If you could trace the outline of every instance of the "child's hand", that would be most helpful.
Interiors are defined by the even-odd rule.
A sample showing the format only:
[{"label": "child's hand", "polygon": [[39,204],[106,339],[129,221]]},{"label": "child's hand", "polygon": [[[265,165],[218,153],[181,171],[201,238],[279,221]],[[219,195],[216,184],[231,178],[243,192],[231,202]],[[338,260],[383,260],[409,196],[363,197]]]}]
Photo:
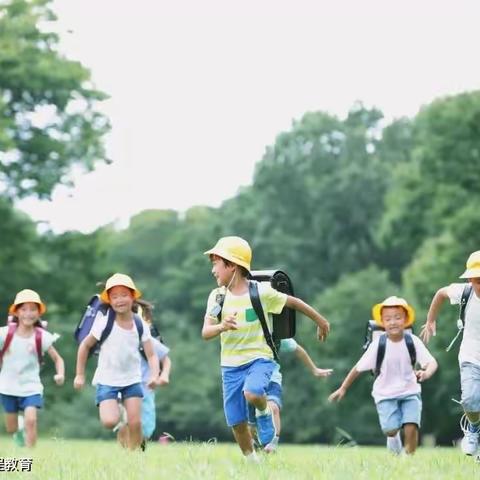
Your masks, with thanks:
[{"label": "child's hand", "polygon": [[147,384],[148,387],[153,390],[154,389],[159,385],[157,382],[157,378],[152,376],[149,380]]},{"label": "child's hand", "polygon": [[318,340],[323,341],[325,341],[329,333],[330,329],[330,325],[328,321],[324,320],[317,326],[317,336]]},{"label": "child's hand", "polygon": [[342,387],[341,387],[338,389],[329,396],[328,399],[329,402],[339,401],[345,396],[346,392],[346,390]]},{"label": "child's hand", "polygon": [[162,373],[156,380],[156,385],[162,387],[160,386],[165,386],[169,384],[169,375],[165,374]]},{"label": "child's hand", "polygon": [[53,378],[54,378],[55,383],[60,386],[64,384],[65,377],[64,376],[64,375],[59,374],[55,374]]},{"label": "child's hand", "polygon": [[432,336],[436,336],[436,322],[427,322],[421,327],[420,338],[425,342],[423,343],[428,343],[428,342]]},{"label": "child's hand", "polygon": [[424,381],[430,378],[430,377],[425,370],[419,370],[415,372],[418,382],[422,383]]},{"label": "child's hand", "polygon": [[333,371],[333,369],[323,369],[316,367],[312,372],[315,377],[326,377],[330,376]]},{"label": "child's hand", "polygon": [[225,318],[221,323],[222,332],[224,332],[230,330],[237,330],[238,326],[236,321],[236,317],[237,313],[236,312],[232,315],[230,315]]},{"label": "child's hand", "polygon": [[85,375],[76,375],[74,379],[73,385],[76,390],[79,390],[83,388],[85,383]]}]

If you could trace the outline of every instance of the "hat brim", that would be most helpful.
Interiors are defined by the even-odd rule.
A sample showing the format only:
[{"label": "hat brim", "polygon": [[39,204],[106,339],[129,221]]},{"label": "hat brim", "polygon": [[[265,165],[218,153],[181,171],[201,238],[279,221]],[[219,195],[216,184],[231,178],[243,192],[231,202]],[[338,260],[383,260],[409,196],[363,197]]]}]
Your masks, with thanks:
[{"label": "hat brim", "polygon": [[467,269],[459,278],[465,279],[472,278],[476,278],[480,277],[480,268],[474,268],[470,269]]},{"label": "hat brim", "polygon": [[[10,305],[8,312],[11,315],[16,315],[16,310],[19,305],[23,304],[23,303],[27,303],[29,302],[24,302],[19,304],[16,304],[14,303]],[[37,303],[35,304],[39,305],[39,311],[40,315],[43,315],[46,311],[46,305],[40,302],[30,302],[33,303]]]},{"label": "hat brim", "polygon": [[235,264],[240,266],[244,268],[249,272],[251,271],[251,267],[250,264],[244,261],[234,257],[228,252],[224,250],[216,248],[213,248],[203,253],[205,254],[203,255],[216,255]]},{"label": "hat brim", "polygon": [[110,304],[110,302],[108,294],[108,290],[115,287],[116,286],[123,286],[127,288],[133,292],[135,300],[141,297],[143,295],[140,291],[136,289],[132,289],[132,288],[126,285],[114,285],[107,290],[103,290],[101,294],[100,295],[100,299],[101,299],[103,303]]},{"label": "hat brim", "polygon": [[387,307],[398,306],[406,310],[407,314],[407,320],[404,327],[410,327],[414,323],[415,319],[415,313],[413,308],[409,305],[406,306],[402,305],[385,305],[380,303],[375,305],[372,309],[372,315],[374,320],[379,326],[384,327],[383,323],[381,319],[381,311],[383,307]]}]

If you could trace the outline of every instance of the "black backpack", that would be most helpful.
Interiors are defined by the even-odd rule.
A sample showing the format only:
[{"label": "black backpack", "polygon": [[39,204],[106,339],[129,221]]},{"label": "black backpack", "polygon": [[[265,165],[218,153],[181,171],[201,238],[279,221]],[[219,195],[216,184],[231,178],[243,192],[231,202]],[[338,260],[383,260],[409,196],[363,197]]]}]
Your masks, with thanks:
[{"label": "black backpack", "polygon": [[[376,379],[380,373],[381,366],[383,362],[385,354],[387,336],[384,329],[373,320],[369,320],[366,325],[365,340],[362,348],[365,352],[369,346],[376,337],[379,336],[379,342],[378,346],[375,370],[371,372]],[[416,363],[416,351],[412,336],[413,332],[413,326],[405,329],[404,338],[410,357],[412,368],[414,368]]]},{"label": "black backpack", "polygon": [[[273,314],[273,332],[271,333],[268,328],[260,300],[258,289],[258,282],[264,282],[268,281],[274,289],[292,296],[294,295],[293,286],[291,280],[285,272],[278,270],[260,270],[250,272],[249,281],[249,293],[252,304],[261,324],[265,339],[272,351],[275,361],[279,362],[279,357],[278,352],[280,340],[286,338],[293,338],[296,331],[296,319],[295,310],[285,307],[280,314]],[[221,320],[221,314],[225,297],[225,293],[217,293],[215,306],[210,314]]]}]

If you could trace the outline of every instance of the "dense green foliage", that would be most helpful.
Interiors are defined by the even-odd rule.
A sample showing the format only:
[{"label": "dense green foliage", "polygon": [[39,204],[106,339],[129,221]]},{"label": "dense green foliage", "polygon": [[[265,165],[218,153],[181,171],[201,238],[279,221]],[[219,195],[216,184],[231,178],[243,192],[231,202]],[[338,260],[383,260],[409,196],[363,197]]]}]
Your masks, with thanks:
[{"label": "dense green foliage", "polygon": [[[104,156],[100,140],[108,124],[94,113],[79,115],[91,122],[74,128],[77,142],[59,140],[49,127],[28,129],[28,123],[16,124],[21,116],[12,111],[32,111],[39,105],[54,103],[60,115],[55,129],[65,131],[78,120],[61,110],[72,96],[82,95],[87,106],[103,96],[83,86],[89,75],[80,65],[55,55],[55,37],[37,31],[35,11],[45,12],[45,2],[16,1],[0,10],[0,125],[0,180],[5,188],[0,200],[0,309],[5,312],[16,291],[24,287],[37,288],[48,305],[49,328],[64,335],[57,345],[67,364],[67,385],[60,389],[51,382],[52,365],[45,366],[46,408],[41,417],[41,429],[62,437],[108,437],[97,421],[91,386],[79,395],[72,388],[76,348],[71,335],[97,282],[118,270],[132,275],[148,300],[155,302],[155,317],[171,350],[173,368],[171,384],[157,393],[158,433],[167,430],[180,439],[231,438],[222,411],[218,339],[205,343],[200,334],[207,295],[214,286],[208,259],[201,254],[221,236],[235,234],[247,238],[254,249],[253,268],[282,268],[291,274],[298,296],[313,305],[331,321],[332,331],[325,345],[316,342],[314,325],[306,318],[298,318],[298,341],[307,348],[317,365],[336,370],[329,380],[316,380],[292,357],[283,361],[285,396],[283,436],[288,442],[334,442],[338,426],[344,428],[359,442],[382,442],[370,390],[372,380],[367,373],[358,380],[340,405],[329,405],[326,400],[361,354],[365,324],[369,318],[371,306],[391,294],[404,295],[417,310],[416,332],[423,322],[432,296],[438,288],[457,280],[469,253],[478,249],[480,218],[477,213],[480,158],[480,91],[441,98],[424,107],[416,117],[399,119],[385,126],[380,111],[355,105],[344,120],[323,112],[308,112],[278,137],[258,163],[252,183],[218,208],[193,207],[184,214],[173,211],[144,211],[133,218],[128,228],[118,232],[108,225],[89,235],[72,232],[60,235],[37,233],[34,222],[14,209],[10,200],[27,194],[46,195],[79,160],[88,168]],[[456,309],[444,307],[439,323],[439,331],[429,347],[441,364],[438,372],[424,387],[424,430],[448,445],[458,434],[459,407],[450,400],[460,395],[456,352],[443,352],[455,330]],[[30,38],[34,47],[28,48],[29,55],[58,63],[58,69],[25,60],[24,71],[19,70],[23,56],[16,53],[8,60],[6,43],[16,52]],[[12,37],[12,28],[29,28],[32,36]],[[12,75],[21,77],[14,85],[24,85],[18,97],[13,96]],[[228,170],[217,173],[219,183]]]}]

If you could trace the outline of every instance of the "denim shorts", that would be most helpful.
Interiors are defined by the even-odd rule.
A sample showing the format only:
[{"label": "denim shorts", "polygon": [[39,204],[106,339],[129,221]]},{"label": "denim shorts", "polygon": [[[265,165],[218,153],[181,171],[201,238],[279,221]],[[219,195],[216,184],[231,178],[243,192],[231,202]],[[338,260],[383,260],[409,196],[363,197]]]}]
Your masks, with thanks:
[{"label": "denim shorts", "polygon": [[469,362],[463,362],[460,366],[461,390],[461,402],[465,412],[480,412],[480,366]]},{"label": "denim shorts", "polygon": [[122,387],[112,386],[97,384],[96,389],[96,394],[95,401],[97,406],[103,401],[113,399],[117,400],[120,397],[122,401],[131,397],[136,397],[143,398],[143,392],[141,383],[136,383],[126,386]]},{"label": "denim shorts", "polygon": [[237,367],[222,367],[222,381],[224,405],[224,411],[228,427],[231,427],[247,421],[248,417],[247,404],[244,394],[246,392],[261,396],[266,394],[267,388],[270,382],[270,378],[275,367],[275,363],[271,360],[265,359],[257,359],[244,365]]},{"label": "denim shorts", "polygon": [[142,430],[144,438],[148,439],[152,436],[155,429],[156,423],[155,398],[155,391],[149,391],[144,393],[141,409],[141,418]]},{"label": "denim shorts", "polygon": [[421,420],[422,402],[420,394],[414,394],[406,396],[382,400],[376,404],[380,425],[383,432],[386,433],[400,429],[404,424],[411,423],[415,424],[420,428]]},{"label": "denim shorts", "polygon": [[0,394],[3,407],[6,413],[16,413],[19,411],[24,411],[28,407],[32,406],[38,409],[43,408],[43,398],[41,394],[36,394],[24,397],[20,396],[14,396],[10,395]]}]

